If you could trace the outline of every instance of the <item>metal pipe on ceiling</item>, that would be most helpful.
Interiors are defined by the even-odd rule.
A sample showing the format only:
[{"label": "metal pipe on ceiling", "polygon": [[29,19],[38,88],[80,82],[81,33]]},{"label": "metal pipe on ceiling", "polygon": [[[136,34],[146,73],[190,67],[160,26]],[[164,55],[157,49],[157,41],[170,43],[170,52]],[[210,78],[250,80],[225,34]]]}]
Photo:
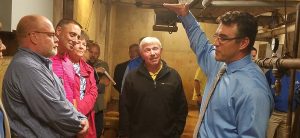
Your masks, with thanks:
[{"label": "metal pipe on ceiling", "polygon": [[[268,31],[260,33],[258,33],[256,37],[256,41],[269,41],[269,38],[273,38],[275,36],[282,35],[280,34],[285,34],[285,29],[283,26],[282,28],[278,28]],[[287,27],[287,32],[294,32],[295,30],[295,24],[291,25]]]},{"label": "metal pipe on ceiling", "polygon": [[[208,5],[207,7],[239,7],[284,7],[285,5],[284,1],[211,1],[211,2],[206,5]],[[298,1],[286,1],[286,6],[289,7],[294,7],[300,2]]]},{"label": "metal pipe on ceiling", "polygon": [[300,59],[289,59],[273,58],[266,58],[264,59],[259,59],[255,60],[255,64],[256,63],[261,67],[271,69],[275,67],[279,69],[300,69]]}]

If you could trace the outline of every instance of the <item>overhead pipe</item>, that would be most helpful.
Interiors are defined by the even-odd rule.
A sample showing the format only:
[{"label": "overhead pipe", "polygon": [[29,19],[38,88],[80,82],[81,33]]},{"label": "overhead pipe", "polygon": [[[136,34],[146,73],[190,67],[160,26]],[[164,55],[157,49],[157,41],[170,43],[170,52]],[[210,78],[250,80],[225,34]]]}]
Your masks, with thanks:
[{"label": "overhead pipe", "polygon": [[[273,38],[275,36],[282,35],[280,34],[285,34],[285,29],[283,26],[282,28],[278,28],[268,31],[260,33],[258,33],[256,37],[256,41],[269,41],[268,37],[269,38]],[[290,24],[287,28],[287,32],[294,32],[295,30],[295,24],[291,25]]]},{"label": "overhead pipe", "polygon": [[[283,7],[285,6],[285,2],[283,1],[250,1],[217,1],[208,1],[211,3],[206,3],[204,4],[208,7],[275,7],[273,8],[279,7]],[[298,1],[286,1],[286,6],[289,7],[294,7],[300,2]]]},{"label": "overhead pipe", "polygon": [[289,59],[273,58],[265,58],[263,59],[257,59],[256,58],[255,63],[257,63],[260,67],[270,69],[276,68],[281,69],[300,69],[300,59]]},{"label": "overhead pipe", "polygon": [[[140,8],[151,9],[164,8],[163,3],[151,3],[138,1],[135,3],[136,7]],[[190,9],[192,8],[200,2],[200,0],[192,0],[189,4]],[[212,0],[208,0],[210,1]]]},{"label": "overhead pipe", "polygon": [[275,53],[274,55],[273,53],[272,58],[259,59],[255,60],[255,64],[256,62],[260,67],[272,69],[272,74],[274,75],[275,79],[274,90],[275,88],[275,96],[276,96],[280,95],[281,87],[281,78],[283,74],[282,74],[281,70],[286,69],[300,69],[300,59],[282,59],[277,57]]},{"label": "overhead pipe", "polygon": [[[281,87],[281,78],[283,74],[282,74],[280,70],[282,70],[282,64],[279,64],[284,61],[285,60],[283,60],[279,58],[278,58],[276,53],[273,53],[272,56],[272,58],[268,58],[255,60],[256,63],[260,66],[265,68],[269,68],[272,69],[272,73],[275,78],[275,82],[274,86],[275,92],[275,96],[276,96],[280,95]],[[289,63],[286,63],[286,65],[289,65]]]},{"label": "overhead pipe", "polygon": [[[285,2],[283,1],[246,1],[248,2],[242,1],[221,1],[207,0],[203,0],[202,2],[202,6],[206,8],[207,7],[269,7],[278,8],[283,7],[285,6]],[[139,1],[135,3],[136,6],[140,8],[163,8],[162,3],[144,3],[140,1]],[[294,7],[299,3],[300,3],[299,1],[286,1],[286,8],[287,7]],[[190,3],[190,7],[192,7],[199,3],[201,1],[199,0],[194,0],[194,1]]]}]

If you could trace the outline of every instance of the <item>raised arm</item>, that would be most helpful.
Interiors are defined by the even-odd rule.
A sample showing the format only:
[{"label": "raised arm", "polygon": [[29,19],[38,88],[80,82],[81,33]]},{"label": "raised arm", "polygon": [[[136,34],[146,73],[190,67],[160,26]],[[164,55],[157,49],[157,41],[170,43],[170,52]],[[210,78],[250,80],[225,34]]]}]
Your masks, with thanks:
[{"label": "raised arm", "polygon": [[210,76],[210,74],[214,75],[217,73],[221,66],[220,62],[215,61],[215,47],[210,43],[205,34],[201,29],[197,21],[193,15],[189,12],[189,5],[187,4],[164,4],[164,8],[165,7],[171,11],[175,12],[178,16],[178,17],[182,22],[183,26],[186,31],[190,44],[190,46],[194,53],[196,54],[198,63],[207,76]]}]

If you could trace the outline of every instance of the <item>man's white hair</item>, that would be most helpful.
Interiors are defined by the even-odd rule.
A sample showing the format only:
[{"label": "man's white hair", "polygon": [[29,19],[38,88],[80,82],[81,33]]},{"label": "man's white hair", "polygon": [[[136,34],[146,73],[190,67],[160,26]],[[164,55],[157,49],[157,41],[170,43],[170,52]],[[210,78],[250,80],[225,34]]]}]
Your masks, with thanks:
[{"label": "man's white hair", "polygon": [[162,47],[161,43],[159,39],[155,37],[147,37],[143,38],[139,45],[139,47],[141,50],[144,45],[152,44],[156,44],[160,46],[161,49]]}]

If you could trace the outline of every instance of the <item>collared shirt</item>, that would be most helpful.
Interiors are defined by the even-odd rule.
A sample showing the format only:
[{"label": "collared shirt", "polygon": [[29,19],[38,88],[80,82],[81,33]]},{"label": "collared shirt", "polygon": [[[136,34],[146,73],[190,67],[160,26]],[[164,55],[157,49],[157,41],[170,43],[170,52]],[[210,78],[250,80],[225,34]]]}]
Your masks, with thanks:
[{"label": "collared shirt", "polygon": [[66,93],[66,97],[72,104],[75,97],[75,96],[73,92],[74,90],[74,78],[75,74],[74,72],[73,65],[69,58],[67,54],[61,55],[58,54],[52,57],[51,56],[52,63],[53,61],[52,68],[53,66],[53,71],[59,78],[63,84]]},{"label": "collared shirt", "polygon": [[[251,61],[251,57],[250,54],[241,59],[228,64],[226,71],[220,80],[210,100],[210,104],[208,106],[201,126],[198,133],[198,137],[205,138],[230,138],[247,137],[264,138],[270,114],[272,110],[273,100],[270,89],[268,86],[267,81],[263,73],[256,64]],[[202,104],[207,100],[206,98],[210,89],[211,89],[214,79],[221,67],[223,63],[215,60],[215,48],[208,40],[204,33],[200,28],[195,18],[194,18],[190,12],[186,17],[178,17],[181,19],[190,41],[191,47],[197,57],[198,63],[207,76],[208,78],[203,98]],[[201,106],[200,112],[203,111],[203,106]]]},{"label": "collared shirt", "polygon": [[20,48],[18,52],[16,53],[5,74],[3,85],[3,103],[9,117],[9,121],[11,129],[18,137],[37,137],[50,138],[66,136],[74,136],[81,130],[80,121],[81,119],[86,117],[77,111],[70,102],[66,99],[62,84],[57,76],[51,71],[51,61],[35,53],[28,49]]},{"label": "collared shirt", "polygon": [[155,80],[158,74],[162,68],[163,63],[161,62],[159,70],[154,73],[150,72],[149,73],[152,79]]},{"label": "collared shirt", "polygon": [[[272,72],[272,70],[270,70],[266,72],[266,77],[272,92],[274,99],[275,105],[274,109],[281,112],[288,112],[288,100],[290,81],[290,76],[286,74],[283,74],[282,78],[281,76],[281,87],[280,94],[276,96],[275,95],[275,80],[276,80]],[[300,87],[300,72],[296,71],[295,89],[295,92],[299,91]],[[294,99],[293,106],[293,111],[295,110],[296,106],[296,102]]]}]

